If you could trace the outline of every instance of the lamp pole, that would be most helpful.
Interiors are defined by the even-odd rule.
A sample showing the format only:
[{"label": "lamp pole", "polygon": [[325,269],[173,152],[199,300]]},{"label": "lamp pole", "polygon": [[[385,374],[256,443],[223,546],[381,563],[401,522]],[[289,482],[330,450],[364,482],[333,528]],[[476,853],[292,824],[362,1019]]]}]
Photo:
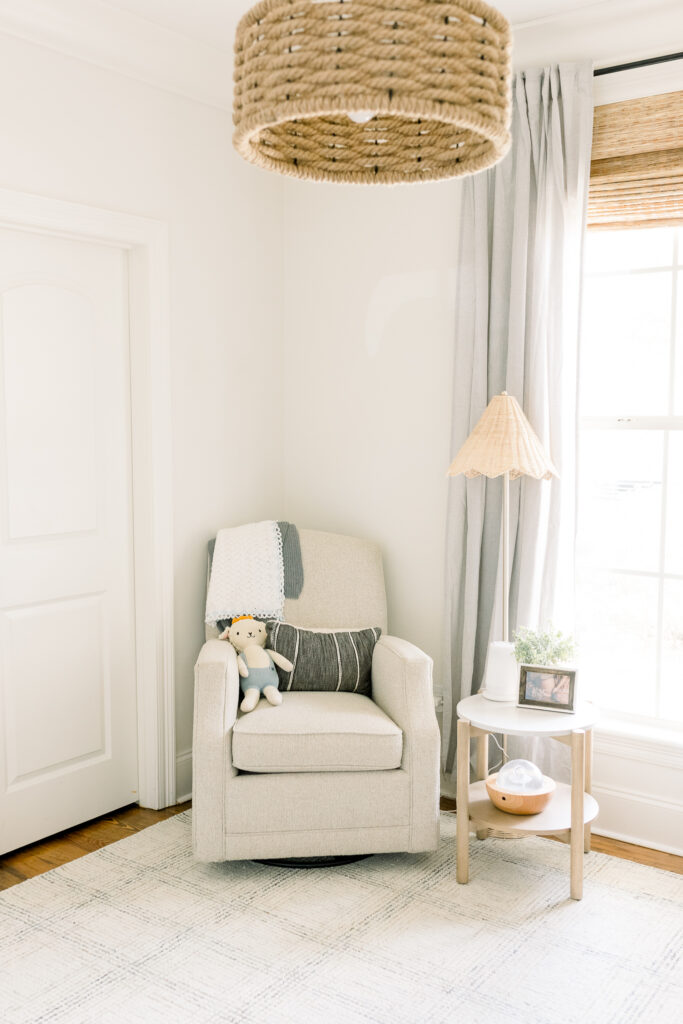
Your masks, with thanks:
[{"label": "lamp pole", "polygon": [[503,588],[502,601],[503,639],[506,643],[509,639],[509,478],[509,471],[505,471],[503,478],[502,527],[502,584]]}]

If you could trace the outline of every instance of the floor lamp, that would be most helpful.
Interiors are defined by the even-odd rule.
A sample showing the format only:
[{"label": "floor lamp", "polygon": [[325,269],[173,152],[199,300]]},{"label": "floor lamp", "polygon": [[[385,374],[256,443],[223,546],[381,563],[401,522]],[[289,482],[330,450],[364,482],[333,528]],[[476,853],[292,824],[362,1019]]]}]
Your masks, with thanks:
[{"label": "floor lamp", "polygon": [[[449,477],[463,474],[468,478],[484,475],[490,478],[503,476],[502,537],[502,599],[503,641],[505,657],[510,658],[509,631],[509,590],[510,562],[509,535],[509,481],[523,475],[539,479],[549,479],[558,473],[516,399],[505,392],[493,397],[473,430],[455,457],[448,470]],[[511,699],[507,696],[492,699]]]}]

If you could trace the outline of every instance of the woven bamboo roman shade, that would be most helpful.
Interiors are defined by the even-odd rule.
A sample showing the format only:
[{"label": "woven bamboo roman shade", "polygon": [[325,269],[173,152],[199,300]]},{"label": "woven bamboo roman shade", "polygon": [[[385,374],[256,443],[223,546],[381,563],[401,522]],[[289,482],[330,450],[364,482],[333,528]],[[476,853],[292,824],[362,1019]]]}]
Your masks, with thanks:
[{"label": "woven bamboo roman shade", "polygon": [[627,228],[645,226],[683,224],[683,92],[675,92],[595,107],[591,171],[588,207],[588,227]]},{"label": "woven bamboo roman shade", "polygon": [[267,169],[296,177],[351,183],[390,183],[427,181],[473,173],[495,164],[510,145],[510,32],[507,20],[481,0],[261,0],[239,23],[235,38],[234,145],[244,158]]}]

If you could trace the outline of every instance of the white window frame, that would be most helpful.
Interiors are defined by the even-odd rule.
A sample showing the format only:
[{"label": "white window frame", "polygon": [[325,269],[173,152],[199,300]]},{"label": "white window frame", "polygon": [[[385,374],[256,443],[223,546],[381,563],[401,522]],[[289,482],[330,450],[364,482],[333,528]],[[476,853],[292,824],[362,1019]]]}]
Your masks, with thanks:
[{"label": "white window frame", "polygon": [[[603,712],[594,732],[593,792],[601,807],[595,831],[614,838],[683,855],[683,730],[666,726],[661,720],[640,719]],[[683,61],[674,61],[667,64],[629,70],[594,78],[594,105],[616,102],[683,89]],[[604,418],[604,429],[636,429],[636,418],[625,416],[619,424],[615,417]],[[594,418],[587,418],[578,424],[603,428]],[[637,426],[642,428],[648,419],[640,417]]]},{"label": "white window frame", "polygon": [[651,717],[623,711],[615,707],[605,708],[610,717],[622,721],[630,721],[652,727],[666,727],[666,720],[660,715],[661,695],[664,585],[667,580],[683,580],[683,573],[665,572],[665,551],[667,524],[669,445],[671,431],[683,431],[683,415],[674,415],[677,332],[677,307],[679,278],[683,279],[683,268],[680,264],[680,229],[670,228],[674,232],[671,263],[641,268],[587,272],[584,277],[591,279],[657,273],[671,273],[671,296],[668,379],[669,385],[667,400],[669,413],[661,416],[633,416],[625,414],[618,416],[583,416],[579,417],[580,449],[587,432],[597,430],[624,431],[634,430],[663,432],[663,459],[658,567],[656,571],[627,569],[605,565],[604,570],[619,575],[656,579],[658,588],[655,687],[656,716]]}]

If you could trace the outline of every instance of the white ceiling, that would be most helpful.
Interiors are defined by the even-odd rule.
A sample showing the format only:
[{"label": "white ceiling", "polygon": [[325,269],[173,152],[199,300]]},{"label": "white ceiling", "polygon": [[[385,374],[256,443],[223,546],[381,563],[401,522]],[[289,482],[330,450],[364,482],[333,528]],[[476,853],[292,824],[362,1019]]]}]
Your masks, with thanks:
[{"label": "white ceiling", "polygon": [[[232,106],[232,50],[236,24],[255,0],[0,0],[0,34],[12,35],[229,112]],[[600,66],[623,63],[680,49],[683,38],[683,3],[679,0],[492,0],[513,24],[513,61],[515,69],[541,67],[551,62],[589,60]],[[632,85],[636,96],[683,89],[681,61],[649,69],[652,80],[644,92],[641,71]],[[595,83],[607,83],[623,76],[604,76]],[[610,102],[625,96],[601,96],[600,102]],[[669,81],[662,83],[662,68],[670,69]]]},{"label": "white ceiling", "polygon": [[232,50],[234,32],[240,17],[254,4],[246,0],[105,0],[108,5],[139,16],[155,24],[179,33],[207,45],[226,50]]},{"label": "white ceiling", "polygon": [[[182,34],[204,44],[221,49],[231,50],[235,28],[241,15],[252,6],[255,0],[106,0],[109,6],[124,10],[165,28]],[[559,14],[600,5],[596,0],[493,0],[493,6],[506,16],[513,26],[521,26],[537,20],[545,21]]]}]

